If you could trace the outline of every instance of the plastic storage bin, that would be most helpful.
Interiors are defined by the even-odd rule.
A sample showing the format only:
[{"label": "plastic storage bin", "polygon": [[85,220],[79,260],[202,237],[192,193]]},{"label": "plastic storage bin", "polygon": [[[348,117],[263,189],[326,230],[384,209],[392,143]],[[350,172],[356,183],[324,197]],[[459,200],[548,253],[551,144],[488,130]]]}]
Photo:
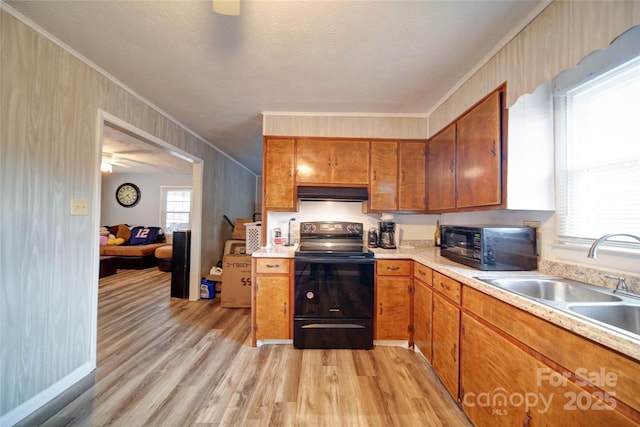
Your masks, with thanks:
[{"label": "plastic storage bin", "polygon": [[200,299],[211,299],[215,298],[216,290],[216,283],[217,282],[202,278],[200,288]]}]

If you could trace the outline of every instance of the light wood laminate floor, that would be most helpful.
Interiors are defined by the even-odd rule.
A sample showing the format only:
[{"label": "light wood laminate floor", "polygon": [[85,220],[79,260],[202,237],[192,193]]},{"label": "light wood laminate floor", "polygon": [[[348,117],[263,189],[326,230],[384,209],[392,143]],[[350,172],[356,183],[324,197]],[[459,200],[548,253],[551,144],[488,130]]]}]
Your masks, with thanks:
[{"label": "light wood laminate floor", "polygon": [[391,346],[377,346],[371,350],[296,350],[290,345],[265,345],[255,348],[249,346],[250,309],[225,309],[220,307],[219,298],[192,302],[169,298],[170,275],[153,268],[145,270],[119,270],[118,274],[100,280],[98,320],[98,347],[95,385],[48,420],[46,426],[341,426],[465,426],[469,423],[422,357],[409,349]]}]

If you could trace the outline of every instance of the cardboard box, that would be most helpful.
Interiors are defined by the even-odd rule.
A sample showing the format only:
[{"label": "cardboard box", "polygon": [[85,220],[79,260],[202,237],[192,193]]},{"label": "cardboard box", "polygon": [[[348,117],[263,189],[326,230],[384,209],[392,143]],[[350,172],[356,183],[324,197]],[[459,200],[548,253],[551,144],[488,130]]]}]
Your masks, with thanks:
[{"label": "cardboard box", "polygon": [[215,289],[216,293],[220,294],[221,293],[222,285],[222,273],[217,273],[213,274],[209,274],[205,276],[205,279],[216,282],[216,286]]},{"label": "cardboard box", "polygon": [[242,255],[228,254],[223,257],[223,271],[222,280],[224,284],[221,294],[221,307],[232,308],[251,307],[251,255]]},{"label": "cardboard box", "polygon": [[232,239],[241,240],[246,240],[246,231],[245,224],[254,222],[252,218],[236,218],[232,235]]}]

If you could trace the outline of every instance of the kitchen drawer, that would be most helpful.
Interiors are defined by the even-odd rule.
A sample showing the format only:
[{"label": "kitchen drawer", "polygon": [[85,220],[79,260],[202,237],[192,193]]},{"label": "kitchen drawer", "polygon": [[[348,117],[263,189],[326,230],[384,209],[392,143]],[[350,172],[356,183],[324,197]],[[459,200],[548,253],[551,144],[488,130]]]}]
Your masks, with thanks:
[{"label": "kitchen drawer", "polygon": [[434,289],[438,291],[445,296],[456,303],[460,303],[461,289],[461,284],[455,280],[452,279],[434,270],[433,275],[433,285]]},{"label": "kitchen drawer", "polygon": [[256,274],[288,274],[290,265],[290,259],[286,258],[258,258],[256,261]]},{"label": "kitchen drawer", "polygon": [[389,259],[385,260],[376,260],[376,274],[379,275],[407,276],[411,275],[411,267],[412,261],[406,260],[394,260]]},{"label": "kitchen drawer", "polygon": [[432,285],[433,281],[432,277],[433,271],[432,269],[421,264],[417,262],[414,262],[414,277],[424,282],[429,285]]}]

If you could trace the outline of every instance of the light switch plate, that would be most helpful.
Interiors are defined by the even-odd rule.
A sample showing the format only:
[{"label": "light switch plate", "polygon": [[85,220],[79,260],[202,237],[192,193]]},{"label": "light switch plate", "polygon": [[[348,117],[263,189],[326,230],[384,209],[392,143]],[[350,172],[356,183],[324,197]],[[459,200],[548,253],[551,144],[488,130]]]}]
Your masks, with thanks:
[{"label": "light switch plate", "polygon": [[72,216],[88,216],[88,200],[84,199],[72,198],[70,205],[70,212]]}]

